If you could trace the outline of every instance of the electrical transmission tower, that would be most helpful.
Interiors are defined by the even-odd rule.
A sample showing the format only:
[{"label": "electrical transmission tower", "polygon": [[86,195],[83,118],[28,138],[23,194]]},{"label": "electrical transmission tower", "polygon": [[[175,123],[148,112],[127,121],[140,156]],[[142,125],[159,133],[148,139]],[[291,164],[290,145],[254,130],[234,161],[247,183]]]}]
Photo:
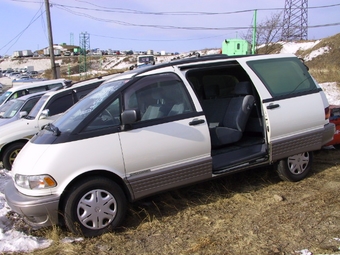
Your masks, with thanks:
[{"label": "electrical transmission tower", "polygon": [[84,72],[86,73],[87,71],[87,64],[86,60],[87,52],[90,48],[90,34],[89,34],[86,32],[81,32],[79,36],[80,51],[79,60],[79,72],[80,74]]},{"label": "electrical transmission tower", "polygon": [[308,0],[285,0],[285,6],[283,22],[282,36],[282,40],[287,41],[308,40]]}]

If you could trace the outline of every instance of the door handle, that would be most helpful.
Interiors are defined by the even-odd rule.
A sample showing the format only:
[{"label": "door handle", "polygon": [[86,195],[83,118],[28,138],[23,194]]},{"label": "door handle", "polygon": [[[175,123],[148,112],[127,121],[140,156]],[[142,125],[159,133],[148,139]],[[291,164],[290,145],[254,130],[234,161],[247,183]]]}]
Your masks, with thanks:
[{"label": "door handle", "polygon": [[190,122],[189,123],[190,126],[194,125],[198,125],[206,122],[205,121],[204,119],[195,119]]},{"label": "door handle", "polygon": [[267,109],[272,109],[280,107],[280,105],[278,104],[269,104],[267,107]]}]

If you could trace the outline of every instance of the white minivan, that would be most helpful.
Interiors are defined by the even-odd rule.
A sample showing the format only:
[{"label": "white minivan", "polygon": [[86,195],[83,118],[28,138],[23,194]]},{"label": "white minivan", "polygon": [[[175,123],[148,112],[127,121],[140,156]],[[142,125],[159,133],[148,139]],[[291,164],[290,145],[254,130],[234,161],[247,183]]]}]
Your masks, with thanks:
[{"label": "white minivan", "polygon": [[235,56],[216,55],[180,60],[138,69],[121,74],[104,83],[33,137],[20,152],[13,165],[13,181],[6,186],[5,193],[6,199],[12,210],[23,216],[26,222],[34,226],[46,226],[65,223],[71,231],[88,236],[96,236],[116,228],[124,219],[128,203],[156,193],[254,168],[271,165],[283,180],[298,181],[310,174],[313,160],[313,153],[333,138],[335,130],[334,124],[329,123],[329,106],[325,94],[308,72],[307,68],[295,55],[271,55]]},{"label": "white minivan", "polygon": [[55,79],[53,80],[39,81],[13,87],[4,92],[0,97],[0,106],[4,104],[8,101],[12,99],[18,98],[25,95],[43,91],[47,91],[52,89],[63,88],[67,87],[71,85],[71,81],[63,79]]}]

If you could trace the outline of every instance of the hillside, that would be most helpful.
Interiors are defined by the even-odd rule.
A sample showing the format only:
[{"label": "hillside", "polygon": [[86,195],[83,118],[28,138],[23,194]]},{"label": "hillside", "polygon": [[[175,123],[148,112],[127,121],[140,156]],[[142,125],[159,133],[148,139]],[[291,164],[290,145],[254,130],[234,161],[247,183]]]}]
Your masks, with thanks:
[{"label": "hillside", "polygon": [[[320,40],[314,40],[294,42],[280,42],[273,44],[258,47],[258,54],[271,53],[269,54],[288,53],[292,53],[303,59],[309,68],[312,74],[319,83],[330,82],[336,82],[340,84],[339,64],[340,54],[340,33]],[[129,69],[130,66],[136,63],[136,56],[114,55],[107,55],[101,56],[97,55],[87,56],[87,62],[88,72],[86,76],[95,76],[107,74],[111,74],[117,72],[122,72]],[[41,72],[45,78],[51,78],[50,60],[47,56],[42,58],[30,58],[12,59],[14,58],[0,59],[0,69],[15,68],[21,68],[30,65],[34,66],[35,70]],[[61,67],[60,72],[62,77],[74,80],[79,80],[79,57],[75,56],[67,57],[55,57],[56,61]],[[213,54],[217,54],[220,49],[204,49],[195,51],[202,55]],[[169,55],[167,56],[157,56],[157,63],[168,62],[176,56]],[[184,52],[177,56],[181,58],[188,56],[191,52]],[[86,77],[83,73],[82,77]]]}]

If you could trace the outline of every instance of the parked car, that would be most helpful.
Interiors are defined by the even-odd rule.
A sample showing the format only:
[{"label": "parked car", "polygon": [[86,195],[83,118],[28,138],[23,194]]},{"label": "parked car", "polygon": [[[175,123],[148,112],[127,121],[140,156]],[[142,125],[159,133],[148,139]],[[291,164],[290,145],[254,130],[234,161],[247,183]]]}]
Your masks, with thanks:
[{"label": "parked car", "polygon": [[0,127],[0,161],[2,161],[4,168],[11,170],[13,162],[23,146],[27,143],[27,141],[45,125],[57,118],[62,113],[85,96],[95,88],[99,86],[105,79],[96,78],[86,81],[80,82],[68,88],[55,91],[51,91],[44,94],[34,106],[27,116],[18,120]]},{"label": "parked car", "polygon": [[23,216],[26,222],[34,226],[45,226],[65,223],[70,230],[88,237],[100,235],[117,227],[123,222],[128,203],[156,193],[258,167],[272,165],[282,179],[288,181],[298,181],[305,178],[311,171],[314,152],[332,139],[335,130],[333,123],[329,123],[329,104],[323,91],[311,76],[302,62],[293,55],[272,55],[232,56],[218,55],[185,59],[133,70],[117,76],[106,82],[34,136],[20,152],[13,165],[13,182],[9,182],[5,189],[6,199],[12,210]]},{"label": "parked car", "polygon": [[71,85],[71,81],[66,80],[64,79],[56,79],[52,80],[31,82],[30,83],[18,86],[14,86],[14,84],[18,84],[13,82],[13,87],[9,89],[4,93],[0,96],[0,106],[12,99],[18,98],[25,95],[34,93],[42,91],[46,91],[57,88],[63,88]]},{"label": "parked car", "polygon": [[0,93],[4,92],[3,91],[3,84],[0,83]]},{"label": "parked car", "polygon": [[16,99],[13,99],[4,104],[5,105],[0,106],[0,126],[2,126],[27,116],[34,106],[46,91],[42,91],[44,92],[33,93],[35,94],[29,94]]}]

